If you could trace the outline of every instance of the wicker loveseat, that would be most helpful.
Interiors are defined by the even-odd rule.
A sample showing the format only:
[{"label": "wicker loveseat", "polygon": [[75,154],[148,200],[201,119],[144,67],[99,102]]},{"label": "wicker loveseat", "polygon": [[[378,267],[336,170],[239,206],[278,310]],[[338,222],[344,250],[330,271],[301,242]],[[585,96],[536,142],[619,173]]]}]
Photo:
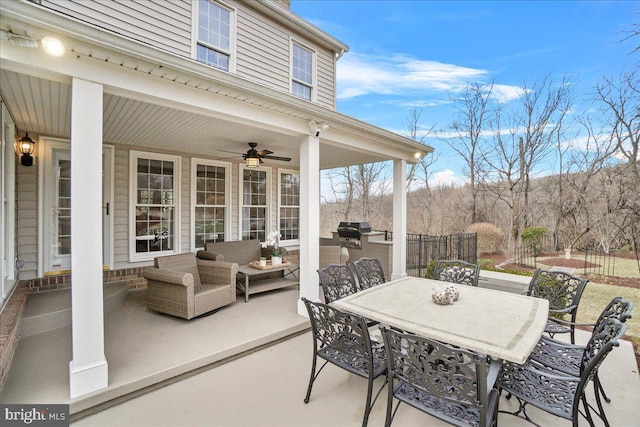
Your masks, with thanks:
[{"label": "wicker loveseat", "polygon": [[[253,261],[259,260],[262,257],[271,258],[272,247],[262,248],[260,240],[254,239],[249,240],[218,242],[210,242],[205,244],[205,251],[210,259],[221,260],[229,262],[234,262],[240,265],[246,265]],[[201,257],[205,254],[199,251],[198,256]],[[281,249],[286,256],[284,248]]]},{"label": "wicker loveseat", "polygon": [[153,267],[144,268],[143,276],[147,279],[147,305],[149,309],[186,319],[196,317],[236,301],[236,276],[238,269],[238,265],[234,263],[198,259],[194,253],[187,253],[155,258]]}]

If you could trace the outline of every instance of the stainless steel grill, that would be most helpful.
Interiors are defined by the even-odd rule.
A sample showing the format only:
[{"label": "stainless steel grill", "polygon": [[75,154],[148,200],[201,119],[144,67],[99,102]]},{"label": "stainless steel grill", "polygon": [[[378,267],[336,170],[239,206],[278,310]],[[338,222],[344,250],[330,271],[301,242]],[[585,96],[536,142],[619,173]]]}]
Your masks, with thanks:
[{"label": "stainless steel grill", "polygon": [[371,232],[371,227],[368,222],[362,221],[345,221],[340,223],[337,230],[339,237],[339,245],[350,248],[361,248],[361,238],[362,234]]}]

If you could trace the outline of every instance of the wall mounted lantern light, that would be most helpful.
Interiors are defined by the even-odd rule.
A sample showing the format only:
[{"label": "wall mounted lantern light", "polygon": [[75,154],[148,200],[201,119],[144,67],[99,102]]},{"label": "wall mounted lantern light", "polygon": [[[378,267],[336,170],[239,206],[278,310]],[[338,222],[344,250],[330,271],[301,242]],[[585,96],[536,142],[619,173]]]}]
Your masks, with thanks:
[{"label": "wall mounted lantern light", "polygon": [[22,155],[21,158],[21,165],[29,167],[33,165],[33,159],[32,155],[34,152],[35,146],[35,142],[29,137],[27,132],[24,137],[20,139],[19,144],[19,150]]}]

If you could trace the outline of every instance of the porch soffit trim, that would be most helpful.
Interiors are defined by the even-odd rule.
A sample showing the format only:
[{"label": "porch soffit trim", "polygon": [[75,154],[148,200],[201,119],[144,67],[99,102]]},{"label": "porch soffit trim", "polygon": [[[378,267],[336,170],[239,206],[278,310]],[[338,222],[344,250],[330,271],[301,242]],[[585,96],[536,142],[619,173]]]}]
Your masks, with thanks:
[{"label": "porch soffit trim", "polygon": [[[129,69],[163,78],[184,85],[234,98],[253,105],[307,121],[311,120],[329,122],[332,130],[340,131],[384,145],[388,145],[396,150],[401,149],[411,153],[419,152],[425,155],[433,151],[431,147],[387,130],[265,86],[197,62],[189,58],[173,54],[124,36],[116,34],[29,2],[1,2],[0,6],[2,26],[28,24],[39,28],[28,28],[36,32],[55,31],[66,37],[64,41],[74,53]],[[31,32],[31,36],[41,35]]]}]

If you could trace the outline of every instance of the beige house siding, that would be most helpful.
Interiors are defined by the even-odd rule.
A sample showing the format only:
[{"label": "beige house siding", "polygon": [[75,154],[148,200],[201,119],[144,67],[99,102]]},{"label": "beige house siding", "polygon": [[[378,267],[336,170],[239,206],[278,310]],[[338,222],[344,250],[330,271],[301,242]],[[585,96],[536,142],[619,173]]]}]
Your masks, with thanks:
[{"label": "beige house siding", "polygon": [[122,35],[181,56],[191,56],[191,35],[192,5],[190,0],[168,0],[164,1],[150,0],[142,1],[120,0],[100,0],[96,1],[76,0],[42,0],[41,5],[80,20],[115,32]]},{"label": "beige house siding", "polygon": [[129,215],[129,149],[125,147],[116,146],[115,151],[114,184],[114,252],[113,256],[114,262],[114,266],[116,269],[129,267],[128,257],[129,249],[129,225],[128,221]]},{"label": "beige house siding", "polygon": [[[18,270],[18,279],[29,279],[37,276],[38,256],[38,220],[37,216],[38,208],[38,169],[36,165],[32,167],[16,167],[17,184],[16,187],[17,192],[16,203],[17,212],[16,223],[17,259],[23,263],[23,267]],[[36,140],[35,136],[31,137]]]},{"label": "beige house siding", "polygon": [[[284,26],[271,20],[250,7],[251,3],[228,1],[224,3],[232,6],[236,13],[236,67],[235,75],[265,85],[273,89],[286,93],[290,93],[290,41],[292,37],[312,49],[316,52],[317,95],[316,100],[318,104],[330,109],[335,109],[335,60],[333,52],[314,43],[303,35],[295,34]],[[165,1],[149,0],[101,0],[97,1],[75,0],[42,0],[42,6],[73,17],[77,19],[115,32],[124,36],[183,57],[192,58],[192,14],[193,3],[189,0],[169,0]]]}]

